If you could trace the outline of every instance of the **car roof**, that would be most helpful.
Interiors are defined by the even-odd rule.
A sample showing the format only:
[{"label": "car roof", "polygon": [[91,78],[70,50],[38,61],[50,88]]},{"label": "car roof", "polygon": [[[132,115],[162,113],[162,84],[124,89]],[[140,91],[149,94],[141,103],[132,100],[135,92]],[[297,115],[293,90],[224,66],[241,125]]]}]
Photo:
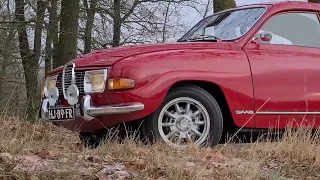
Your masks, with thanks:
[{"label": "car roof", "polygon": [[[299,4],[297,5],[306,4],[319,4],[317,3],[308,2],[302,1],[273,1],[275,2],[270,1],[272,2],[267,2],[255,3],[243,5],[241,6],[245,6],[258,5],[280,5],[295,4]],[[241,7],[240,5],[239,7]]]},{"label": "car roof", "polygon": [[282,6],[289,5],[295,5],[299,6],[304,5],[302,6],[309,5],[315,5],[320,7],[320,4],[318,3],[309,2],[301,1],[276,1],[274,2],[267,2],[255,3],[239,6],[238,7],[254,6],[261,5],[278,5]]},{"label": "car roof", "polygon": [[241,8],[249,7],[262,6],[271,6],[279,8],[285,8],[290,6],[291,8],[300,9],[300,8],[303,9],[307,8],[308,9],[318,9],[320,12],[320,4],[318,3],[307,2],[301,1],[283,1],[279,2],[266,2],[250,4],[239,6],[234,9]]}]

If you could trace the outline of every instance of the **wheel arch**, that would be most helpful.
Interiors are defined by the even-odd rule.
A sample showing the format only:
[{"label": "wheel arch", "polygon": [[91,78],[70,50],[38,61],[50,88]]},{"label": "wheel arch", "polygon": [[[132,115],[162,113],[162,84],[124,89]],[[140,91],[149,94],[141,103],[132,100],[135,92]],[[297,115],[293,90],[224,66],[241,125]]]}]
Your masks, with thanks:
[{"label": "wheel arch", "polygon": [[177,87],[180,87],[186,85],[193,85],[201,88],[208,92],[217,102],[222,112],[224,124],[224,131],[228,131],[236,129],[237,126],[236,126],[231,113],[229,106],[224,93],[220,86],[212,82],[195,80],[188,80],[184,81],[180,81],[173,84],[169,89],[168,93],[173,89]]}]

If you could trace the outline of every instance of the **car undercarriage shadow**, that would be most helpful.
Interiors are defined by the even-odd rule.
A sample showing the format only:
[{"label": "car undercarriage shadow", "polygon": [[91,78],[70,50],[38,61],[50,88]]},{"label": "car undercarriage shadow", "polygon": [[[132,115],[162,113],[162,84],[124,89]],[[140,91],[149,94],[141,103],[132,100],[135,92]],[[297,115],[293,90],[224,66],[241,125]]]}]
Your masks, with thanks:
[{"label": "car undercarriage shadow", "polygon": [[[87,147],[95,148],[99,146],[101,142],[108,141],[116,142],[120,143],[124,143],[129,140],[132,141],[138,141],[144,144],[152,144],[152,142],[144,136],[141,130],[140,126],[134,125],[136,126],[131,126],[123,124],[118,125],[113,127],[102,129],[93,133],[80,133],[80,139],[85,141]],[[247,144],[261,142],[275,142],[280,141],[283,136],[283,132],[278,130],[276,132],[272,132],[265,130],[243,130],[245,131],[233,132],[228,132],[223,134],[219,143],[220,145],[228,143],[237,144]]]},{"label": "car undercarriage shadow", "polygon": [[240,144],[244,143],[246,144],[251,143],[264,142],[268,141],[269,142],[274,142],[281,141],[284,132],[282,132],[280,131],[275,133],[265,132],[265,130],[259,130],[261,131],[249,132],[244,132],[230,133],[226,133],[222,136],[220,141],[219,144],[234,143]]}]

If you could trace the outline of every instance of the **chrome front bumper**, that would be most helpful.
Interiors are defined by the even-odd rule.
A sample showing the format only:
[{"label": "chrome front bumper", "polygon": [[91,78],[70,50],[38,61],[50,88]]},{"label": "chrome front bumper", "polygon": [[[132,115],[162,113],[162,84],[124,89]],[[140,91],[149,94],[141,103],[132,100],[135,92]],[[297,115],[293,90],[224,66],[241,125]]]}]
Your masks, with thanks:
[{"label": "chrome front bumper", "polygon": [[[78,110],[81,112],[79,114],[75,113],[76,117],[80,117],[87,121],[91,121],[92,120],[97,116],[109,115],[118,114],[123,114],[130,113],[143,110],[144,108],[144,104],[138,102],[134,103],[122,104],[118,104],[106,106],[102,106],[98,107],[92,105],[91,95],[86,95],[80,100],[80,104],[75,108],[75,111]],[[45,98],[42,102],[41,111],[41,117],[43,121],[47,122],[49,121],[48,116],[49,100]]]}]

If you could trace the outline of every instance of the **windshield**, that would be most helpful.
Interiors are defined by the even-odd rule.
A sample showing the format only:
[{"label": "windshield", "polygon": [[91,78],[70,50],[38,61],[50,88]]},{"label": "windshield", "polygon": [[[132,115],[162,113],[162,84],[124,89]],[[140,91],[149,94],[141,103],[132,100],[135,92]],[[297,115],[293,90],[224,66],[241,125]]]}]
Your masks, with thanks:
[{"label": "windshield", "polygon": [[256,23],[266,10],[266,7],[253,7],[255,8],[250,8],[234,10],[227,11],[220,13],[215,14],[207,17],[202,20],[197,24],[188,32],[180,39],[177,41],[193,41],[191,40],[197,41],[205,38],[208,39],[208,37],[212,39],[227,40],[233,40],[241,37],[249,31],[255,23]]}]

